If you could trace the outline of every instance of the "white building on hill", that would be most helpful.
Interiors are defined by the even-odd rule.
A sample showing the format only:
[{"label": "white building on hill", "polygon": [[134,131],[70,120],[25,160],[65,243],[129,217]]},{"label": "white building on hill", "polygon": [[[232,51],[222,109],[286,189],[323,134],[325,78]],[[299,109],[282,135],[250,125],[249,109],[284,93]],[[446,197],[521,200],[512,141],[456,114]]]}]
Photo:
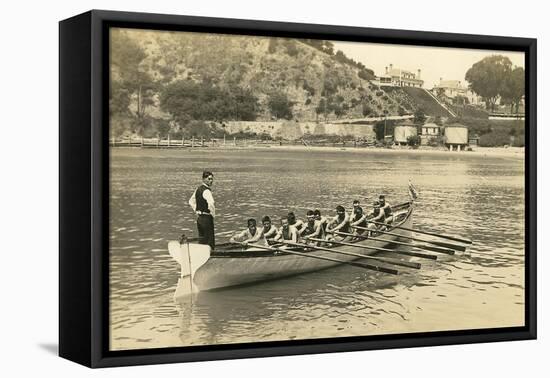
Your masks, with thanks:
[{"label": "white building on hill", "polygon": [[389,67],[385,67],[385,74],[377,77],[374,83],[382,87],[386,86],[401,87],[423,87],[424,82],[421,78],[421,71],[419,68],[416,73],[398,68],[394,68],[392,63]]},{"label": "white building on hill", "polygon": [[432,91],[436,96],[440,98],[444,96],[450,99],[454,102],[458,97],[462,97],[467,99],[467,103],[474,105],[482,104],[483,103],[481,98],[473,92],[465,85],[459,80],[443,80],[443,78],[440,78],[440,82],[433,87]]}]

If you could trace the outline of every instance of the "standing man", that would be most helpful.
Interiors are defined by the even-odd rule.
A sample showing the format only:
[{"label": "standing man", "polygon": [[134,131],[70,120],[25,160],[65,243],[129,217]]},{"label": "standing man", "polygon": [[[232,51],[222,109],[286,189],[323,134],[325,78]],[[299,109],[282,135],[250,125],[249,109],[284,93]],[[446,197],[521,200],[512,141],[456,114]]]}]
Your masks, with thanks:
[{"label": "standing man", "polygon": [[215,207],[214,200],[211,189],[213,182],[213,174],[209,171],[204,171],[202,175],[202,184],[198,187],[189,200],[189,204],[193,210],[197,215],[197,226],[200,244],[208,244],[211,248],[213,250],[215,246],[214,227]]}]

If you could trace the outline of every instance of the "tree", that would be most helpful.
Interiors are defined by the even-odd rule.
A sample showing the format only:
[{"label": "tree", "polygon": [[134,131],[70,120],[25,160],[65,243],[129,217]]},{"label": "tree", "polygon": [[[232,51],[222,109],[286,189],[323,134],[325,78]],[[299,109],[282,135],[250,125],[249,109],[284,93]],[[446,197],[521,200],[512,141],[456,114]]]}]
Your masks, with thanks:
[{"label": "tree", "polygon": [[318,116],[321,114],[325,115],[324,116],[325,121],[326,121],[327,115],[327,107],[325,98],[321,98],[316,108],[315,107],[316,115]]},{"label": "tree", "polygon": [[208,120],[212,121],[239,120],[252,121],[256,119],[259,107],[257,99],[250,90],[232,86],[224,89],[217,87],[210,83],[198,83],[188,80],[180,80],[165,86],[160,95],[160,105],[162,110],[170,114],[175,122],[181,125],[185,125],[191,120]]},{"label": "tree", "polygon": [[469,83],[469,87],[477,94],[484,98],[487,103],[489,108],[493,111],[497,100],[505,91],[506,78],[510,75],[512,64],[509,58],[501,55],[493,55],[487,57],[476,63],[467,71],[465,78]]},{"label": "tree", "polygon": [[511,113],[513,113],[514,105],[516,109],[517,114],[519,110],[519,105],[524,95],[525,91],[525,74],[524,69],[520,67],[516,67],[510,72],[505,81],[502,91],[501,95],[504,102],[510,104],[511,108]]},{"label": "tree", "polygon": [[285,93],[281,92],[275,92],[270,95],[268,102],[268,106],[272,115],[278,119],[292,119],[293,115],[292,110],[294,103],[290,101]]},{"label": "tree", "polygon": [[414,114],[414,123],[417,124],[424,124],[424,123],[426,120],[426,116],[424,111],[422,108],[418,108]]},{"label": "tree", "polygon": [[148,124],[147,108],[154,104],[154,96],[156,92],[156,83],[149,73],[149,68],[145,60],[147,55],[138,43],[131,38],[123,31],[114,29],[112,33],[111,76],[110,104],[114,106],[111,112],[111,116],[117,117],[126,117],[131,116],[135,117],[134,127],[138,133],[143,134],[144,127]]}]

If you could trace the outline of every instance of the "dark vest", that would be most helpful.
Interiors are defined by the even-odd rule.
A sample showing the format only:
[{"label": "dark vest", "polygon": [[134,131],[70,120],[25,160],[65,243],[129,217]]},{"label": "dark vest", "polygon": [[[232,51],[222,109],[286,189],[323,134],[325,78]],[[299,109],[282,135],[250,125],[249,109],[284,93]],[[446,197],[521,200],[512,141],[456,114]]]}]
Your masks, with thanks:
[{"label": "dark vest", "polygon": [[385,204],[384,209],[383,207],[385,217],[388,217],[392,215],[392,211],[390,206],[386,205]]},{"label": "dark vest", "polygon": [[196,211],[200,211],[206,213],[210,213],[210,211],[208,208],[208,203],[205,198],[204,200],[203,193],[203,192],[210,189],[204,185],[200,185],[197,189],[195,194],[196,206]]},{"label": "dark vest", "polygon": [[305,236],[313,234],[315,231],[315,223],[312,224],[314,225],[310,225],[309,222],[306,222],[305,224],[305,228],[303,233],[302,236]]},{"label": "dark vest", "polygon": [[373,210],[373,214],[374,218],[378,217],[380,214],[380,208],[376,208]]},{"label": "dark vest", "polygon": [[282,230],[282,234],[283,240],[290,240],[292,239],[290,235],[291,234],[290,231],[290,226],[286,231],[283,226]]},{"label": "dark vest", "polygon": [[[340,232],[348,233],[352,231],[351,230],[349,219],[348,220],[343,226],[340,230]],[[339,218],[338,220],[338,224],[342,223],[343,219],[341,222]]]},{"label": "dark vest", "polygon": [[[363,216],[363,214],[359,215],[358,214],[354,214],[353,218],[351,222],[352,223],[353,223]],[[366,219],[360,223],[356,226],[362,227],[366,227],[367,225]]]}]

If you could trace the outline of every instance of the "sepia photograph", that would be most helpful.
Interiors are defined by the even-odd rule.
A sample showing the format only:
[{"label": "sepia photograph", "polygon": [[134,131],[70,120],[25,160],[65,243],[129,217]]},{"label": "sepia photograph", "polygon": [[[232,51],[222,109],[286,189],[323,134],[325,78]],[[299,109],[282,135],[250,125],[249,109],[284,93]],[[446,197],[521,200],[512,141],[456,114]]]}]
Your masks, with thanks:
[{"label": "sepia photograph", "polygon": [[526,251],[525,56],[523,52],[178,31],[109,28],[109,170],[108,343],[110,351],[236,344],[522,327],[526,325]]}]

